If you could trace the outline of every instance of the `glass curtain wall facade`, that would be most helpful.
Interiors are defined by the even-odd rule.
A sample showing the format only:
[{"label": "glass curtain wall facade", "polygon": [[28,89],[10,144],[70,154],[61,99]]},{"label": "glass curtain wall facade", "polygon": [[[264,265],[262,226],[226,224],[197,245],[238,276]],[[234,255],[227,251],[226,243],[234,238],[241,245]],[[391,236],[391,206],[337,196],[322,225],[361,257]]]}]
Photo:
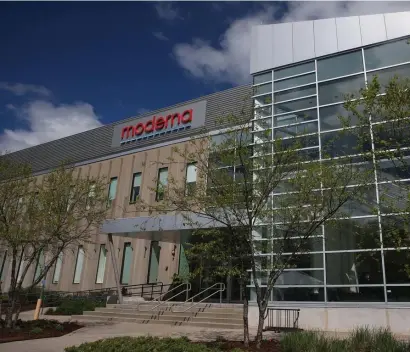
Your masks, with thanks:
[{"label": "glass curtain wall facade", "polygon": [[[410,181],[410,170],[397,170],[391,161],[380,161],[374,176],[374,183],[368,185],[367,200],[360,204],[351,202],[344,205],[344,211],[349,217],[326,223],[321,228],[321,232],[312,238],[309,252],[296,256],[291,269],[286,269],[277,282],[271,297],[271,301],[362,302],[410,302],[410,271],[408,265],[410,256],[409,239],[402,241],[399,251],[393,244],[389,233],[407,225],[398,214],[391,214],[383,204],[382,199],[387,196],[393,199],[400,193],[400,183]],[[377,74],[382,87],[394,76],[410,77],[410,45],[407,38],[391,42],[385,42],[351,51],[257,74],[253,78],[253,100],[254,104],[253,139],[254,155],[257,156],[257,144],[272,141],[276,138],[291,139],[296,135],[304,134],[301,152],[306,156],[306,160],[356,155],[357,140],[354,133],[347,133],[335,141],[335,137],[343,127],[339,115],[347,116],[343,106],[345,94],[357,93]],[[274,224],[268,228],[262,226],[255,239],[262,241],[268,231],[275,233],[281,230]],[[378,119],[372,119],[368,137],[375,133],[375,124],[386,123]],[[361,167],[372,167],[358,155],[354,158]],[[266,274],[261,272],[260,284],[266,284]],[[357,121],[350,115],[352,130]],[[378,148],[372,142],[366,148]],[[250,284],[251,299],[255,297]]]}]

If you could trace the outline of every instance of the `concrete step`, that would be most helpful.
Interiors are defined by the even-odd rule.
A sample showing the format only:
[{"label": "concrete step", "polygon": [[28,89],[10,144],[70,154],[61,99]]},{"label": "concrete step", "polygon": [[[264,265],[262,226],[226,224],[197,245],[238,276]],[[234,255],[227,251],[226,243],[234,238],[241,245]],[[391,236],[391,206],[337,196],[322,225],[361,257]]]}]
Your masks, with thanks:
[{"label": "concrete step", "polygon": [[242,318],[222,317],[210,317],[199,315],[195,316],[189,315],[173,315],[151,314],[134,314],[117,312],[113,313],[101,311],[85,311],[83,315],[92,316],[97,316],[111,318],[109,317],[124,318],[131,318],[143,320],[156,320],[181,322],[185,321],[200,322],[208,322],[230,324],[228,323],[238,324],[242,324]]},{"label": "concrete step", "polygon": [[118,313],[122,313],[138,315],[156,315],[160,314],[164,316],[196,316],[207,317],[211,319],[214,317],[219,318],[229,318],[233,319],[237,318],[242,319],[242,312],[228,312],[212,311],[206,310],[203,312],[195,312],[189,311],[185,312],[159,311],[153,310],[155,311],[139,311],[135,309],[111,308],[106,308],[98,307],[94,310],[97,312],[102,312],[115,314]]},{"label": "concrete step", "polygon": [[[193,307],[190,311],[193,312],[202,312],[204,311],[218,313],[216,312],[229,314],[231,313],[235,314],[236,313],[242,313],[243,311],[242,307],[238,308],[237,307],[231,308],[227,308],[214,306],[208,307],[198,305]],[[139,305],[119,304],[107,304],[107,308],[112,309],[128,309],[138,311],[136,310],[143,311],[149,311],[156,305],[147,305],[143,304]],[[171,305],[165,304],[154,309],[157,311],[171,311],[172,306],[175,312],[184,310],[192,306],[187,304],[185,305],[177,305],[175,304]]]},{"label": "concrete step", "polygon": [[85,315],[76,315],[72,316],[73,320],[82,321],[97,321],[122,322],[132,323],[147,324],[158,324],[178,326],[193,326],[209,328],[226,329],[243,329],[243,324],[235,323],[222,323],[209,321],[205,322],[199,321],[177,321],[173,320],[141,319],[136,318],[116,317],[111,317],[83,314]]},{"label": "concrete step", "polygon": [[[197,306],[199,308],[223,308],[238,309],[242,309],[244,305],[240,304],[236,304],[222,303],[223,304],[215,303],[198,303]],[[106,306],[135,306],[135,307],[139,305],[144,306],[151,306],[159,304],[161,302],[155,301],[157,302],[150,301],[146,301],[144,302],[125,302],[122,304],[109,304]],[[177,302],[167,302],[163,304],[168,306],[183,305],[188,305],[193,303]]]}]

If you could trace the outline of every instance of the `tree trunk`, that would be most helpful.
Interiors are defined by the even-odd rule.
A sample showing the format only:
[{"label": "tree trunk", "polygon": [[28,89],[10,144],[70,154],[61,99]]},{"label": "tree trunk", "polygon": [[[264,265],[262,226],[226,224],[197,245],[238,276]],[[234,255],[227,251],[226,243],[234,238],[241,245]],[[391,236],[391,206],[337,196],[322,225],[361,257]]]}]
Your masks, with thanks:
[{"label": "tree trunk", "polygon": [[9,306],[6,313],[5,319],[5,323],[7,328],[11,328],[12,327],[13,319],[13,314],[15,307],[16,303],[16,299],[14,294],[11,294],[9,297]]},{"label": "tree trunk", "polygon": [[18,317],[19,319],[19,315],[21,310],[21,300],[19,296],[17,297],[19,297],[16,305],[16,309],[12,325],[14,329],[15,326],[16,328]]},{"label": "tree trunk", "polygon": [[[249,347],[249,332],[248,313],[248,308],[249,304],[248,303],[248,299],[246,295],[246,292],[244,292],[243,297],[243,313],[244,333],[244,345],[245,347]],[[244,287],[243,284],[242,287]],[[242,290],[245,291],[245,289]]]},{"label": "tree trunk", "polygon": [[259,308],[259,312],[258,327],[256,336],[255,340],[256,344],[256,348],[260,350],[261,346],[263,335],[264,319],[265,321],[264,311]]}]

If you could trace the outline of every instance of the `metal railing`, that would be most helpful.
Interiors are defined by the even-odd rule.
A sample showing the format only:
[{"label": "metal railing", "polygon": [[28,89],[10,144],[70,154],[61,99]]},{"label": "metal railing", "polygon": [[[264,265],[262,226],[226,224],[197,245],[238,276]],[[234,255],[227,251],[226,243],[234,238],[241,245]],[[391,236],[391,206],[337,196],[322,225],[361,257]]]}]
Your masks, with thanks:
[{"label": "metal railing", "polygon": [[[226,288],[224,283],[215,283],[215,284],[205,289],[187,300],[181,304],[174,307],[170,307],[172,312],[177,312],[173,309],[182,306],[191,301],[192,301],[192,305],[186,309],[178,312],[186,312],[191,309],[208,299],[218,293],[220,293],[220,304],[222,304],[222,292],[225,291],[225,287]],[[216,291],[204,298],[198,302],[194,303],[193,299],[212,289],[217,286],[219,286],[219,287]]]},{"label": "metal railing", "polygon": [[[173,299],[179,296],[183,293],[185,293],[188,297],[188,293],[191,291],[191,287],[192,288],[190,283],[183,283],[173,288],[162,295],[156,300],[154,301],[160,302],[160,303],[156,305],[147,311],[152,311],[168,302]],[[170,297],[164,301],[161,301],[162,298],[168,294],[183,286],[186,286],[186,288],[174,295]],[[145,303],[142,302],[138,304],[137,305],[137,310],[140,311],[145,311],[140,309],[140,305]]]},{"label": "metal railing", "polygon": [[298,330],[298,322],[300,313],[300,309],[278,308],[268,307],[265,316],[265,321],[267,318],[267,325],[264,331],[272,331],[277,332],[294,330]]}]

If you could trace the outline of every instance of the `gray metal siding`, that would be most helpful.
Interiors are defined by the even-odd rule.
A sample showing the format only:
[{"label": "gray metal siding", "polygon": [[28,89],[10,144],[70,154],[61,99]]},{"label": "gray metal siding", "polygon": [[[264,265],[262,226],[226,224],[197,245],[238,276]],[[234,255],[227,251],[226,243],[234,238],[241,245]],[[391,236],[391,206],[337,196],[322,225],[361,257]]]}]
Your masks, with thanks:
[{"label": "gray metal siding", "polygon": [[[112,124],[60,139],[29,148],[10,154],[15,160],[31,164],[34,172],[39,172],[57,167],[63,162],[76,163],[103,157],[126,151],[133,150],[137,151],[141,148],[157,144],[166,141],[177,140],[186,137],[192,136],[198,133],[199,129],[192,129],[154,139],[141,141],[139,142],[137,148],[135,144],[127,144],[113,148],[111,144],[114,126],[135,119],[135,116]],[[248,108],[250,103],[251,87],[248,85],[237,87],[189,101],[180,103],[173,106],[147,113],[138,117],[143,117],[147,116],[202,100],[206,100],[207,102],[205,125],[208,129],[215,129],[219,127],[216,124],[217,119],[225,114],[234,113],[239,114],[245,103]]]}]

